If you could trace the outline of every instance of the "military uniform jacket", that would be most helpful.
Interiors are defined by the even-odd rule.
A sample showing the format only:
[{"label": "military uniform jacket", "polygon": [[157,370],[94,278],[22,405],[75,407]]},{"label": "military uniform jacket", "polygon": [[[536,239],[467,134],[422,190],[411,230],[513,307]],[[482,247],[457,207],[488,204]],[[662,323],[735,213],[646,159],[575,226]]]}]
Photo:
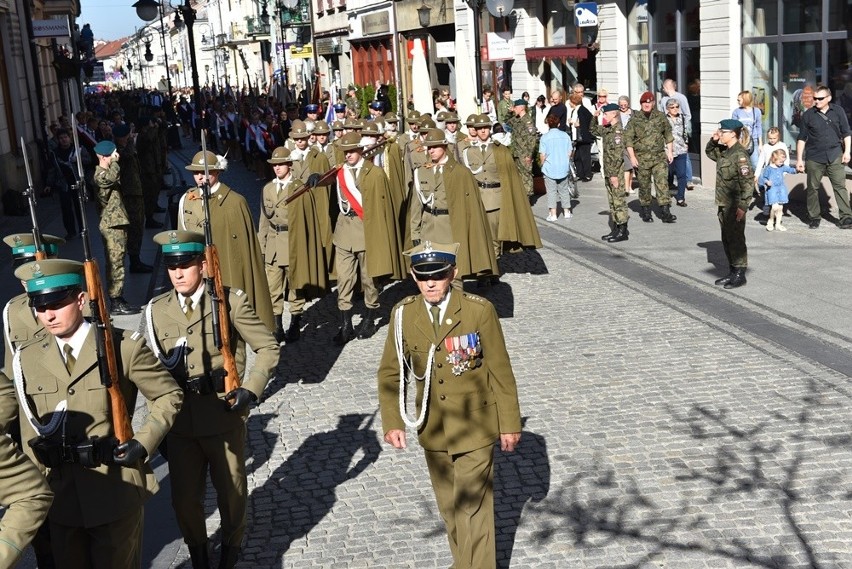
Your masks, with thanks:
[{"label": "military uniform jacket", "polygon": [[535,125],[529,113],[527,113],[522,116],[515,116],[509,120],[512,130],[511,149],[514,157],[520,159],[531,157],[533,153],[538,139]]},{"label": "military uniform jacket", "polygon": [[[473,277],[479,275],[500,274],[493,248],[491,231],[475,180],[468,170],[450,156],[439,172],[432,164],[417,169],[419,187],[414,189],[411,201],[411,229],[412,239],[428,240],[447,243],[459,242],[456,260],[460,278]],[[449,210],[449,215],[423,216],[423,198],[429,202],[431,208]]]},{"label": "military uniform jacket", "polygon": [[140,174],[140,163],[137,153],[136,146],[132,141],[128,141],[126,146],[118,149],[120,157],[119,162],[121,174],[120,182],[122,197],[142,197],[143,195]]},{"label": "military uniform jacket", "polygon": [[93,178],[98,190],[98,200],[101,211],[100,215],[99,228],[103,230],[113,228],[122,228],[129,225],[129,219],[123,203],[120,188],[120,167],[118,161],[112,160],[107,170],[97,165]]},{"label": "military uniform jacket", "polygon": [[625,131],[625,147],[633,147],[635,153],[641,164],[642,158],[649,159],[656,159],[665,158],[666,144],[674,142],[670,124],[665,114],[654,108],[648,117],[644,112],[634,112],[627,124]]},{"label": "military uniform jacket", "polygon": [[[212,310],[209,294],[201,295],[200,308],[196,308],[188,320],[173,289],[156,297],[150,303],[154,337],[161,352],[167,354],[173,350],[179,338],[186,337],[189,349],[184,362],[171,371],[180,384],[187,378],[206,374],[223,368],[223,357],[215,346],[212,327]],[[279,346],[271,333],[257,317],[244,292],[236,289],[228,289],[227,296],[232,345],[239,375],[243,378],[242,386],[260,398],[279,360]],[[226,411],[225,392],[215,394],[201,395],[193,393],[186,394],[183,406],[172,427],[172,434],[200,437],[220,434],[236,428],[245,421],[249,411],[234,413]],[[256,354],[253,367],[245,378],[246,342]]]},{"label": "military uniform jacket", "polygon": [[11,439],[3,435],[0,439],[0,476],[2,480],[0,487],[0,503],[6,510],[0,522],[0,567],[7,568],[15,566],[25,548],[30,542],[46,516],[52,500],[52,493],[46,481],[36,466],[19,451],[15,447]]},{"label": "military uniform jacket", "polygon": [[4,370],[0,375],[0,433],[6,432],[11,421],[17,417],[18,406],[13,383],[10,378],[13,377],[12,368],[12,362],[14,354],[20,347],[28,342],[44,338],[47,333],[29,305],[27,293],[23,293],[11,299],[4,308],[2,321],[3,333]]},{"label": "military uniform jacket", "polygon": [[[408,297],[399,303],[391,313],[391,323],[395,322],[397,310],[403,309],[402,324],[403,358],[410,361],[414,373],[422,378],[426,369],[429,350],[432,344],[436,344],[426,419],[418,433],[421,446],[426,450],[447,451],[452,454],[471,451],[491,444],[503,433],[521,432],[520,413],[516,384],[500,323],[493,305],[483,298],[459,291],[452,291],[437,339],[434,334],[431,318],[421,295]],[[378,371],[378,387],[383,429],[385,433],[393,429],[405,429],[399,410],[399,371],[393,327],[392,323]],[[453,340],[474,334],[478,334],[479,353],[458,376],[448,360],[448,345],[453,346]],[[419,414],[425,382],[417,380],[417,413]]]},{"label": "military uniform jacket", "polygon": [[[63,357],[55,340],[51,335],[22,347],[20,351],[25,391],[41,421],[47,423],[60,400],[68,401],[64,430],[68,444],[79,443],[92,436],[108,437],[113,435],[107,389],[101,383],[96,350],[95,331],[91,328],[85,340],[71,375],[66,371]],[[102,465],[96,468],[86,468],[78,464],[67,463],[48,471],[47,479],[56,497],[49,514],[51,520],[63,525],[78,527],[92,527],[106,524],[126,516],[140,507],[148,497],[157,491],[158,486],[148,461],[136,467],[120,467],[116,465]],[[154,356],[140,335],[125,331],[113,330],[121,391],[128,408],[128,413],[132,418],[138,391],[149,401],[147,418],[134,435],[151,457],[171,426],[180,408],[183,396],[179,387]],[[22,441],[28,441],[38,436],[28,421],[21,419]],[[25,452],[35,462],[31,447],[24,445]]]},{"label": "military uniform jacket", "polygon": [[265,264],[283,267],[288,265],[290,272],[290,286],[303,291],[307,299],[321,296],[331,288],[329,272],[333,261],[333,252],[331,223],[328,213],[328,188],[317,187],[303,194],[289,204],[284,203],[285,199],[302,186],[303,182],[291,176],[286,186],[278,191],[276,179],[265,185],[262,191],[262,202],[259,222],[258,237]]},{"label": "military uniform jacket", "polygon": [[716,163],[716,178],[715,201],[716,205],[722,207],[735,207],[746,212],[753,193],[754,183],[754,174],[752,169],[750,156],[743,146],[738,142],[731,147],[719,144],[711,138],[706,145],[705,152],[708,157]]},{"label": "military uniform jacket", "polygon": [[624,128],[619,119],[613,123],[604,126],[596,121],[593,121],[590,126],[590,131],[593,136],[601,138],[603,142],[603,167],[604,175],[608,177],[616,177],[620,176],[624,169]]},{"label": "military uniform jacket", "polygon": [[[406,262],[402,254],[402,230],[398,223],[400,212],[395,210],[387,178],[381,170],[365,159],[355,181],[362,195],[362,202],[364,217],[339,215],[334,232],[333,242],[335,246],[347,251],[355,252],[366,251],[367,273],[374,278],[385,276],[398,280],[404,278]],[[338,189],[343,211],[349,206]]]},{"label": "military uniform jacket", "polygon": [[[244,290],[258,315],[271,331],[275,326],[268,283],[263,265],[263,258],[252,218],[245,198],[221,182],[217,191],[211,195],[210,204],[211,226],[213,241],[217,248],[219,255],[221,277],[224,285]],[[203,202],[199,188],[193,188],[181,197],[179,209],[180,213],[179,228],[204,234],[204,219]]]}]

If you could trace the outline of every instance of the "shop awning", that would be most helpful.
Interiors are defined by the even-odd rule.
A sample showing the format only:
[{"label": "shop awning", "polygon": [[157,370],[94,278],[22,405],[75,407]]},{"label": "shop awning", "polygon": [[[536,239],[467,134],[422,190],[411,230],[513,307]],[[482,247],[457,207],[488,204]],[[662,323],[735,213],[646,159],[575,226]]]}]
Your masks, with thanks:
[{"label": "shop awning", "polygon": [[562,60],[569,59],[579,61],[587,59],[589,55],[588,47],[584,45],[561,45],[554,46],[526,48],[525,52],[527,60],[536,60],[553,59]]}]

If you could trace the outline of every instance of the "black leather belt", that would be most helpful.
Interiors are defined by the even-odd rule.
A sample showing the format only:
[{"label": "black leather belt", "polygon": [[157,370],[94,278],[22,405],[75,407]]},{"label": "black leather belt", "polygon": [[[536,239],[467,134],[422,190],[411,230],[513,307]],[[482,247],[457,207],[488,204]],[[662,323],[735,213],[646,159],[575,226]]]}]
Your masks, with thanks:
[{"label": "black leather belt", "polygon": [[425,205],[423,207],[423,211],[429,213],[434,216],[443,215],[449,215],[449,209],[442,209],[432,208]]},{"label": "black leather belt", "polygon": [[498,188],[502,185],[501,184],[500,182],[488,183],[481,182],[477,182],[478,187],[485,189],[491,189]]},{"label": "black leather belt", "polygon": [[76,444],[64,444],[50,437],[46,438],[37,437],[27,442],[39,462],[49,468],[58,468],[63,464],[78,464],[87,468],[95,468],[103,464],[109,464],[114,462],[113,451],[119,442],[113,437],[99,437],[95,436]]},{"label": "black leather belt", "polygon": [[353,210],[351,210],[345,213],[341,212],[342,215],[346,217],[353,217],[357,216],[356,212]]},{"label": "black leather belt", "polygon": [[277,232],[279,232],[288,231],[288,225],[278,225],[270,222],[270,226]]},{"label": "black leather belt", "polygon": [[182,386],[186,392],[201,395],[205,395],[213,393],[224,392],[225,388],[224,383],[225,376],[227,375],[224,369],[217,369],[206,375],[201,375],[190,377],[184,382]]}]

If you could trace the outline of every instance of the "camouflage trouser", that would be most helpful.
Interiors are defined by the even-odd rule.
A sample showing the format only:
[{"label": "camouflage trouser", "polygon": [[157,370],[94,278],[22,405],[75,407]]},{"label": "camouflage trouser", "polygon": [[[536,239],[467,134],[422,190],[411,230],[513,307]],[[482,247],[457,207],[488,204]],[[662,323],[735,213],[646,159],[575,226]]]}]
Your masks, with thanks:
[{"label": "camouflage trouser", "polygon": [[123,228],[110,228],[101,230],[102,241],[104,249],[106,262],[105,270],[106,274],[108,296],[111,298],[122,296],[125,277],[124,257],[127,244],[127,231]]},{"label": "camouflage trouser", "polygon": [[652,198],[651,191],[651,183],[652,175],[656,191],[657,201],[660,206],[665,206],[670,205],[671,199],[668,182],[668,167],[665,156],[659,157],[648,157],[640,155],[636,157],[639,163],[637,177],[639,185],[639,197],[640,205],[645,206],[650,206]]},{"label": "camouflage trouser", "polygon": [[527,196],[533,196],[533,187],[532,164],[528,165],[526,164],[524,159],[515,157],[515,160],[523,185],[525,191]]},{"label": "camouflage trouser", "polygon": [[610,214],[615,224],[620,225],[627,223],[629,216],[623,189],[619,186],[613,187],[608,176],[604,176]]},{"label": "camouflage trouser", "polygon": [[142,196],[123,196],[123,200],[130,224],[127,230],[127,253],[132,256],[138,256],[140,253],[144,230],[145,216],[144,205]]},{"label": "camouflage trouser", "polygon": [[721,239],[725,253],[729,262],[730,266],[737,268],[746,268],[748,263],[745,233],[746,218],[745,215],[741,221],[736,220],[737,206],[720,206],[718,209],[718,215],[721,231]]}]

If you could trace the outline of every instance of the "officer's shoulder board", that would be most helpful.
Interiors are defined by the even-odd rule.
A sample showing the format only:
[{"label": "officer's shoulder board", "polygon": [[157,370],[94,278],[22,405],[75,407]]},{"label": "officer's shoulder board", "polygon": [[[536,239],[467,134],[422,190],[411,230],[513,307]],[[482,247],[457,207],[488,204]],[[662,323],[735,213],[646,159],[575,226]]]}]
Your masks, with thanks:
[{"label": "officer's shoulder board", "polygon": [[[229,288],[228,290],[233,294],[238,297],[245,295],[245,293],[243,290],[236,288]],[[227,295],[227,290],[226,293]]]},{"label": "officer's shoulder board", "polygon": [[474,294],[467,292],[462,292],[463,296],[468,299],[471,300],[475,301],[481,304],[484,304],[488,301],[484,297],[478,296]]},{"label": "officer's shoulder board", "polygon": [[418,295],[412,295],[405,298],[398,302],[397,306],[400,306],[410,304],[416,300],[417,296]]}]

